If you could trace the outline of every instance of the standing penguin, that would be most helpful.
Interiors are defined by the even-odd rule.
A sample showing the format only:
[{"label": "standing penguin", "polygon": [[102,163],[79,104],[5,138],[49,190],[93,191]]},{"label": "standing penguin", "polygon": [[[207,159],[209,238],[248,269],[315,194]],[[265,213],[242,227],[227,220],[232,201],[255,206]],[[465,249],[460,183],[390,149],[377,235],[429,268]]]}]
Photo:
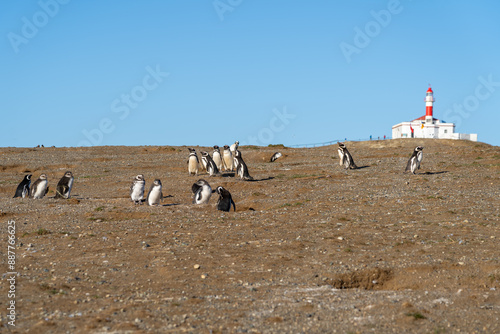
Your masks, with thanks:
[{"label": "standing penguin", "polygon": [[30,196],[30,190],[31,180],[32,174],[27,174],[19,184],[16,190],[15,194],[13,198],[20,197],[24,198]]},{"label": "standing penguin", "polygon": [[239,145],[239,141],[235,141],[235,143],[230,146],[230,150],[233,155],[234,155],[234,152],[238,149]]},{"label": "standing penguin", "polygon": [[409,160],[408,161],[405,171],[411,171],[412,174],[415,174],[416,170],[420,169],[420,164],[422,160],[423,156],[423,151],[422,153],[423,147],[421,146],[417,146],[414,150]]},{"label": "standing penguin", "polygon": [[38,179],[34,182],[31,188],[31,197],[34,199],[39,199],[43,198],[48,191],[48,182],[46,174],[41,174]]},{"label": "standing penguin", "polygon": [[357,167],[350,153],[346,147],[344,143],[342,143],[338,142],[339,148],[338,147],[338,152],[340,160],[339,164],[342,166],[343,165],[345,169],[356,169]]},{"label": "standing penguin", "polygon": [[141,204],[142,200],[144,196],[145,184],[145,180],[143,175],[141,174],[140,174],[135,177],[133,182],[130,188],[130,192],[131,200],[136,204]]},{"label": "standing penguin", "polygon": [[283,153],[277,152],[275,153],[274,153],[270,160],[270,162],[274,162],[283,155],[281,154]]},{"label": "standing penguin", "polygon": [[203,151],[201,152],[202,156],[202,160],[206,166],[206,169],[210,176],[219,175],[219,171],[215,163],[211,157],[208,152]]},{"label": "standing penguin", "polygon": [[223,162],[224,170],[227,171],[232,171],[233,169],[233,156],[228,145],[226,145],[224,146],[223,157]]},{"label": "standing penguin", "polygon": [[240,150],[236,150],[235,153],[235,159],[234,157],[236,168],[236,172],[238,176],[242,179],[247,180],[253,180],[253,179],[249,174],[249,172],[246,164],[243,160]]},{"label": "standing penguin", "polygon": [[194,204],[201,204],[208,203],[209,200],[212,194],[212,189],[207,181],[200,179],[195,183],[193,184],[191,189],[194,194],[193,201]]},{"label": "standing penguin", "polygon": [[56,187],[56,193],[55,198],[58,198],[69,199],[74,179],[73,175],[71,171],[67,171],[62,178],[61,178]]},{"label": "standing penguin", "polygon": [[224,211],[229,212],[231,208],[231,204],[232,205],[235,212],[235,204],[229,191],[224,188],[220,186],[216,188],[216,192],[220,195],[219,196],[217,203],[217,209],[221,211]]},{"label": "standing penguin", "polygon": [[147,196],[147,199],[148,205],[152,206],[155,205],[159,205],[163,197],[162,190],[162,184],[160,179],[155,179],[151,187]]},{"label": "standing penguin", "polygon": [[219,170],[220,171],[222,171],[222,167],[223,165],[219,146],[216,145],[213,147],[214,149],[212,158],[214,162]]},{"label": "standing penguin", "polygon": [[193,148],[188,148],[189,152],[190,152],[189,155],[187,163],[188,163],[188,169],[189,175],[196,175],[198,174],[199,166],[199,161],[196,152]]}]

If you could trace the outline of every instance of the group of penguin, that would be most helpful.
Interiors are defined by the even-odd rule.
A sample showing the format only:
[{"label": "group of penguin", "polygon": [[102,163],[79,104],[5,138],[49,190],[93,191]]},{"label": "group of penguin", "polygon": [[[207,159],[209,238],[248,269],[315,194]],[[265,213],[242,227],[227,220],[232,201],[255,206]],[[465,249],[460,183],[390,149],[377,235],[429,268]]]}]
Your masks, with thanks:
[{"label": "group of penguin", "polygon": [[[233,171],[234,167],[236,169],[236,173],[242,180],[253,180],[249,173],[248,168],[242,157],[241,152],[238,150],[239,144],[238,140],[230,146],[226,145],[225,144],[222,156],[218,145],[213,146],[214,151],[212,157],[207,151],[201,151],[201,163],[203,167],[208,173],[211,176],[218,176],[222,170],[227,171]],[[189,152],[188,163],[187,161],[189,175],[197,175],[199,170],[200,164],[196,151],[192,148],[188,148]]]},{"label": "group of penguin", "polygon": [[[189,153],[187,162],[189,175],[198,175],[201,166],[205,169],[210,176],[220,176],[222,170],[231,172],[236,168],[236,173],[242,180],[249,181],[253,180],[249,173],[248,168],[242,157],[241,152],[238,150],[239,144],[238,140],[232,146],[224,145],[223,155],[221,155],[219,146],[215,145],[212,157],[207,151],[201,151],[201,164],[195,149],[188,147]],[[214,191],[207,181],[203,179],[200,179],[191,186],[193,194],[193,204],[203,204],[208,203],[212,193],[216,192],[219,196],[216,206],[218,210],[229,212],[232,206],[235,212],[235,204],[229,191],[221,186],[218,186]],[[130,196],[132,201],[137,204],[142,203],[144,195],[145,185],[144,175],[140,174],[135,177],[130,189]],[[156,179],[150,189],[145,201],[150,205],[158,205],[163,197],[161,180]],[[277,151],[270,159],[271,163],[283,155]]]},{"label": "group of penguin", "polygon": [[[20,183],[17,188],[15,193],[14,198],[18,197],[27,198],[40,199],[44,197],[47,193],[49,189],[47,175],[42,173],[37,180],[31,185],[31,180],[32,174],[27,174]],[[71,171],[67,171],[57,184],[56,189],[56,193],[55,198],[59,198],[66,199],[70,198],[70,195],[74,179],[73,175]]]},{"label": "group of penguin", "polygon": [[[218,145],[214,145],[213,158],[207,151],[201,151],[202,158],[201,163],[211,177],[219,175],[221,170],[232,171],[236,167],[236,174],[243,180],[253,180],[238,148],[240,142],[236,141],[232,146],[225,145],[222,156]],[[219,185],[214,192],[206,180],[200,179],[191,186],[193,194],[193,204],[206,204],[215,191],[219,196],[217,203],[217,210],[229,212],[232,206],[235,212],[235,204],[229,191]],[[44,173],[31,185],[32,174],[27,174],[18,186],[15,193],[14,198],[18,197],[38,199],[43,198],[49,190],[47,177]],[[69,199],[74,179],[72,172],[68,170],[57,184],[55,198]],[[139,174],[134,179],[130,189],[130,198],[136,205],[143,202],[145,187],[145,180],[143,175]],[[151,186],[145,201],[151,206],[160,204],[163,197],[161,179],[156,179]],[[347,169],[354,169],[358,168],[345,144],[338,142],[339,165]],[[423,146],[417,146],[408,161],[405,171],[410,171],[413,175],[419,169],[423,156]],[[187,163],[189,175],[198,175],[200,164],[196,151],[192,148],[188,148],[189,154]],[[273,162],[283,155],[277,151],[271,158],[269,162]]]},{"label": "group of penguin", "polygon": [[[350,153],[344,143],[337,142],[339,146],[338,148],[338,152],[340,160],[339,162],[340,166],[342,166],[346,169],[356,169],[358,168],[355,163]],[[422,160],[423,156],[423,146],[417,146],[413,151],[411,156],[407,163],[405,171],[406,172],[410,171],[414,175],[419,168],[420,170],[420,164]]]}]

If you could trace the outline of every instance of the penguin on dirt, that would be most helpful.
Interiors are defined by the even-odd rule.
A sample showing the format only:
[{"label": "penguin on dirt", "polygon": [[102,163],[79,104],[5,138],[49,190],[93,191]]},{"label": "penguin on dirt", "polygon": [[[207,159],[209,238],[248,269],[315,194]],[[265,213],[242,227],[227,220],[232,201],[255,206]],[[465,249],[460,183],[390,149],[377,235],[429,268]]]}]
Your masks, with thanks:
[{"label": "penguin on dirt", "polygon": [[422,160],[423,156],[423,147],[421,146],[417,146],[414,150],[409,160],[408,160],[405,172],[409,171],[413,174],[415,174],[418,169],[420,169],[420,164]]},{"label": "penguin on dirt", "polygon": [[30,190],[31,180],[32,174],[27,174],[19,184],[16,190],[15,194],[13,198],[20,197],[25,198],[30,196]]},{"label": "penguin on dirt", "polygon": [[69,199],[72,188],[73,183],[74,179],[73,175],[71,171],[67,171],[62,178],[61,178],[56,187],[56,193],[55,198]]},{"label": "penguin on dirt", "polygon": [[190,152],[189,155],[187,163],[188,165],[188,171],[189,175],[196,175],[198,174],[199,166],[199,162],[198,157],[195,150],[192,148],[188,148],[189,152]]},{"label": "penguin on dirt", "polygon": [[203,179],[201,179],[192,185],[191,189],[194,195],[193,198],[193,204],[203,204],[208,203],[209,200],[212,194],[212,189],[209,184],[208,182]]},{"label": "penguin on dirt", "polygon": [[220,186],[216,188],[216,192],[220,195],[219,196],[217,203],[217,209],[221,211],[229,212],[231,208],[231,204],[232,205],[235,212],[236,208],[235,210],[235,204],[229,191],[224,188]]},{"label": "penguin on dirt", "polygon": [[338,151],[339,156],[340,160],[339,163],[342,167],[343,165],[345,169],[356,169],[358,168],[354,162],[354,161],[350,153],[344,143],[337,142],[339,146]]}]

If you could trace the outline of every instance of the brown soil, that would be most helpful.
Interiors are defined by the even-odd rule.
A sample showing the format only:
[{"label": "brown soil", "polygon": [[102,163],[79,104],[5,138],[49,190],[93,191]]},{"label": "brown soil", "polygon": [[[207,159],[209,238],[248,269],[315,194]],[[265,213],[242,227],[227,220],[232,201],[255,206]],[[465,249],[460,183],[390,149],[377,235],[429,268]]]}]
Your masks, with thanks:
[{"label": "brown soil", "polygon": [[[236,332],[267,333],[500,333],[500,148],[486,144],[460,141],[410,139],[346,143],[360,169],[346,171],[340,167],[335,146],[307,149],[240,147],[255,182],[246,182],[234,177],[187,176],[187,147],[6,148],[0,148],[0,216],[3,223],[0,253],[3,272],[7,272],[7,222],[16,221],[16,327],[7,325],[8,287],[5,273],[0,283],[1,332],[19,333],[136,333],[149,332],[232,333]],[[213,194],[208,205],[192,205],[191,186],[199,178],[205,178],[214,188],[220,184],[231,191],[237,211],[226,213],[215,210],[217,194]],[[144,173],[148,190],[154,178],[162,179],[164,198],[162,207],[135,206],[127,195],[134,175]],[[50,191],[42,200],[11,198],[25,173],[32,173],[34,182],[42,172],[48,175]],[[54,200],[55,185],[67,169],[76,176],[71,200]],[[425,146],[421,169],[416,176],[403,172],[407,159],[416,145]],[[285,155],[273,164],[266,161],[278,149]]]}]

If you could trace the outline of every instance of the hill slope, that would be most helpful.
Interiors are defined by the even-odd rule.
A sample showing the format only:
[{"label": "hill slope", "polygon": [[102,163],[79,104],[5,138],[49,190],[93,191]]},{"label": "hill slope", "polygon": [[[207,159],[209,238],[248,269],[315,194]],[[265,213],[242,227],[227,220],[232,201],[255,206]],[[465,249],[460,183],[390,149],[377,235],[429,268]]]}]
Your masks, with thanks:
[{"label": "hill slope", "polygon": [[[233,177],[188,176],[186,147],[106,147],[84,148],[1,148],[0,189],[2,221],[16,221],[17,321],[13,333],[32,329],[38,332],[118,332],[154,330],[158,332],[353,332],[500,332],[500,225],[500,148],[479,143],[460,141],[410,139],[346,143],[360,169],[347,171],[341,168],[335,146],[307,149],[240,147],[255,182],[246,182]],[[192,204],[191,184],[203,177],[214,187],[221,185],[230,191],[236,204],[236,212],[223,213],[214,209],[218,194],[213,194],[209,204],[196,206]],[[147,191],[155,178],[162,179],[164,199],[161,207],[135,206],[128,197],[130,184],[136,174],[145,174]],[[11,198],[25,173],[33,173],[33,182],[42,172],[48,175],[50,191],[42,200]],[[76,176],[71,200],[53,199],[57,182],[67,169]],[[412,150],[417,145],[425,146],[422,167],[416,176],[402,173]],[[285,155],[274,163],[266,162],[277,149]],[[0,294],[7,297],[8,282],[1,279]],[[6,247],[1,247],[2,263],[7,263]],[[7,307],[8,298],[0,298],[1,308]],[[2,326],[9,320],[2,314]]]}]

